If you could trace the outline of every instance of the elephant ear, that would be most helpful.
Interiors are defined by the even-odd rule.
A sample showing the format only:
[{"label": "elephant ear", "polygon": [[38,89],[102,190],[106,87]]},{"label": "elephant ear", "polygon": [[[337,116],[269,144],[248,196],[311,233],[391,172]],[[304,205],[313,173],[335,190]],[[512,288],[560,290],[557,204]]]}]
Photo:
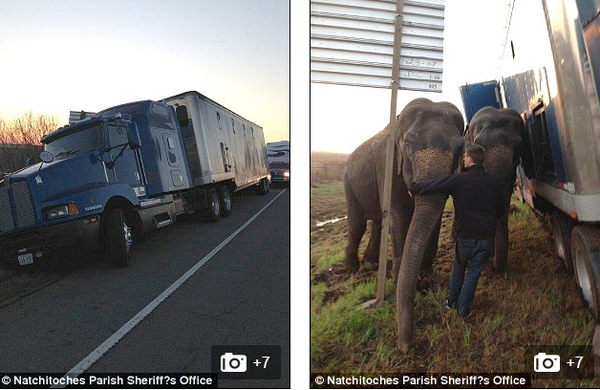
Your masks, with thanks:
[{"label": "elephant ear", "polygon": [[402,175],[403,161],[403,156],[402,152],[401,145],[397,144],[395,146],[397,150],[395,154],[397,162],[397,165],[398,175]]},{"label": "elephant ear", "polygon": [[402,149],[403,139],[404,134],[401,131],[401,117],[402,116],[398,115],[394,123],[390,125],[391,130],[395,129],[394,150],[394,157],[396,161],[398,171],[398,175],[402,175],[403,157]]}]

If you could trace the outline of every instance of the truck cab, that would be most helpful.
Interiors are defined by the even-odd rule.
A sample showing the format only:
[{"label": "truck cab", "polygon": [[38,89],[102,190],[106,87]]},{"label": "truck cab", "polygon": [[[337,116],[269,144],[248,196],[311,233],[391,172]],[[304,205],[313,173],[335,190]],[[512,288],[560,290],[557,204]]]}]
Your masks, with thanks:
[{"label": "truck cab", "polygon": [[[128,263],[134,235],[173,223],[176,215],[183,207],[175,202],[173,194],[166,194],[179,186],[184,187],[189,176],[184,173],[182,144],[176,141],[176,123],[171,119],[172,132],[167,134],[157,126],[152,127],[155,137],[147,136],[146,150],[142,152],[142,140],[136,124],[127,113],[116,112],[112,114],[103,113],[97,117],[61,128],[44,136],[40,141],[44,144],[43,161],[9,175],[0,184],[0,253],[9,260],[17,261],[22,265],[31,264],[52,251],[60,253],[62,248],[69,246],[107,250],[117,265],[124,266]],[[154,104],[167,111],[168,105],[145,101],[148,117]],[[144,154],[153,155],[148,164],[144,162]],[[164,137],[164,143],[153,142]]]}]

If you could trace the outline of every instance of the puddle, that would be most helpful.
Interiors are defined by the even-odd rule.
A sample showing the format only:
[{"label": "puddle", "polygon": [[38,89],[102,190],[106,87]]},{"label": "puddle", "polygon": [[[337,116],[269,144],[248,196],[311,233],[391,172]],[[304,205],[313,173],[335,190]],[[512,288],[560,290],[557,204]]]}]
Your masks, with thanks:
[{"label": "puddle", "polygon": [[331,219],[323,222],[318,222],[316,223],[316,227],[322,227],[328,224],[331,224],[336,223],[340,221],[345,220],[347,219],[347,215],[343,217]]}]

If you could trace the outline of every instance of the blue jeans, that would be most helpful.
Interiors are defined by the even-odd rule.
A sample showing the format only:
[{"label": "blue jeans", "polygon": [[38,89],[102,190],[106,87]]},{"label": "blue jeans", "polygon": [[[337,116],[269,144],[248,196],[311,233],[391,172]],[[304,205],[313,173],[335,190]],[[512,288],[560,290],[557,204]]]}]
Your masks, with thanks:
[{"label": "blue jeans", "polygon": [[480,240],[458,239],[456,243],[456,250],[455,261],[451,277],[449,293],[449,306],[456,309],[461,317],[467,317],[470,312],[470,306],[473,299],[481,272],[484,266],[488,261],[494,245],[494,240]]}]

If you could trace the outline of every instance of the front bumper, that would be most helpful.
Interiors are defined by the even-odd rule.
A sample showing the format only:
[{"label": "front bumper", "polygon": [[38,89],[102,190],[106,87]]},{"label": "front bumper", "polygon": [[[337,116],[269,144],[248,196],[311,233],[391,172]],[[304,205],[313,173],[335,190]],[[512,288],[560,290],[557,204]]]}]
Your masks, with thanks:
[{"label": "front bumper", "polygon": [[63,249],[84,249],[90,251],[96,248],[99,241],[100,225],[100,216],[86,218],[67,221],[63,223],[6,235],[0,237],[0,258],[4,260],[13,261],[17,261],[19,255],[32,254],[35,261],[48,254]]},{"label": "front bumper", "polygon": [[271,181],[275,183],[288,183],[290,180],[289,174],[288,176],[286,176],[281,172],[271,172]]}]

